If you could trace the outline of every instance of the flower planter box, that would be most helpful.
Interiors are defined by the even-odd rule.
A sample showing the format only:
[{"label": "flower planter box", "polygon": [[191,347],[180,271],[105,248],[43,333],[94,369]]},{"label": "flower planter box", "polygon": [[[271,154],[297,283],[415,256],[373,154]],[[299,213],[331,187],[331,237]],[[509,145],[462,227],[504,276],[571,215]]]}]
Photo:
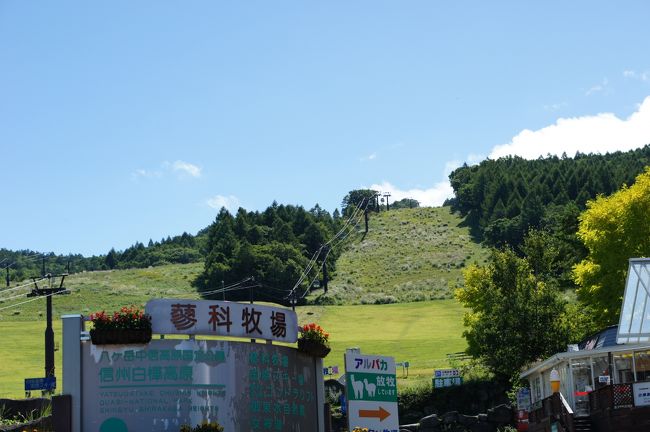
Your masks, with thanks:
[{"label": "flower planter box", "polygon": [[151,341],[152,337],[152,333],[151,329],[141,329],[103,330],[91,329],[90,334],[92,343],[96,345],[119,344],[145,344]]},{"label": "flower planter box", "polygon": [[303,352],[311,356],[316,357],[323,358],[327,356],[332,349],[320,343],[312,340],[298,339],[298,349]]}]

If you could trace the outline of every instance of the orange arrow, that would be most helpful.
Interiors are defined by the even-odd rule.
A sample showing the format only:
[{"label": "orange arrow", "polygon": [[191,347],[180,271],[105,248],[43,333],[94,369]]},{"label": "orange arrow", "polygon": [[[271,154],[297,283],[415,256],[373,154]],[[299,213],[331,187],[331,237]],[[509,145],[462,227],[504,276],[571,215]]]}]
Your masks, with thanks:
[{"label": "orange arrow", "polygon": [[388,417],[390,416],[390,412],[386,411],[383,407],[379,407],[379,409],[375,410],[359,410],[359,417],[366,418],[379,418],[380,421],[382,421]]}]

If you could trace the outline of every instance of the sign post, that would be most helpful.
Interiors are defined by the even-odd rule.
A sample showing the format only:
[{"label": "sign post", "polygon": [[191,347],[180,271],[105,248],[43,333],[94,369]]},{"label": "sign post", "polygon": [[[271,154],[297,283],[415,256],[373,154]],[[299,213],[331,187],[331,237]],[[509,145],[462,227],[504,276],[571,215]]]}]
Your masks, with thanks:
[{"label": "sign post", "polygon": [[393,357],[366,355],[361,355],[360,350],[346,350],[345,357],[348,410],[348,429],[352,430],[356,427],[368,428],[369,432],[398,432],[399,426],[397,396],[397,386],[395,362]]}]

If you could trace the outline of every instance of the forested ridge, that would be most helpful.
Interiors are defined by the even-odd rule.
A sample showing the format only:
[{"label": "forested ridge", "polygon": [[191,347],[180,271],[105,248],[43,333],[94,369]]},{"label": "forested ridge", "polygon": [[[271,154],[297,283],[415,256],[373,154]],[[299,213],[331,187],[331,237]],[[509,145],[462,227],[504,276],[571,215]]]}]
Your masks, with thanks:
[{"label": "forested ridge", "polygon": [[[500,248],[509,246],[523,256],[540,256],[534,263],[548,267],[545,278],[552,277],[564,288],[574,287],[571,268],[586,257],[587,250],[577,236],[579,215],[585,209],[586,203],[600,195],[608,195],[618,190],[624,185],[630,185],[650,162],[650,145],[635,150],[605,154],[577,154],[572,159],[565,155],[528,160],[518,157],[506,157],[495,160],[486,160],[475,166],[463,165],[448,176],[456,197],[446,202],[466,217],[467,223],[473,226],[476,237],[488,246]],[[554,257],[549,257],[544,249],[551,249],[556,252]]]},{"label": "forested ridge", "polygon": [[[256,299],[287,302],[288,291],[292,288],[318,249],[329,240],[333,238],[344,224],[337,209],[332,215],[317,204],[309,211],[300,206],[284,205],[275,202],[262,212],[240,209],[233,215],[223,207],[213,223],[195,235],[185,234],[156,241],[150,240],[146,246],[138,242],[123,251],[110,250],[106,255],[96,256],[42,254],[29,250],[18,251],[0,250],[0,267],[12,282],[43,274],[100,270],[139,268],[169,264],[180,264],[205,261],[204,271],[194,282],[195,287],[203,293],[250,278],[254,281]],[[326,257],[326,266],[332,275],[343,244],[338,242],[321,256],[300,286],[302,295],[307,284],[314,280]],[[229,294],[228,299],[249,298],[249,291],[233,291]]]},{"label": "forested ridge", "polygon": [[601,194],[609,195],[619,189],[623,184],[630,185],[650,162],[650,145],[642,148],[626,152],[617,152],[603,155],[577,153],[574,158],[552,156],[530,160],[515,156],[510,156],[493,160],[488,159],[475,166],[464,165],[452,172],[449,177],[456,197],[447,201],[478,225],[486,240],[493,245],[505,244],[516,245],[521,243],[527,230],[539,227],[543,219],[563,207],[584,209],[586,202]]}]

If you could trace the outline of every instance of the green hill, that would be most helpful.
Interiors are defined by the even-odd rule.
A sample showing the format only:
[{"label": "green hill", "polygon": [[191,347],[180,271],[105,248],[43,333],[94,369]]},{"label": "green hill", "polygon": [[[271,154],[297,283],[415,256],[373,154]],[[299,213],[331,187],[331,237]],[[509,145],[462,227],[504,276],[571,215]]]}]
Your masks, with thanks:
[{"label": "green hill", "polygon": [[455,288],[463,283],[462,271],[466,266],[475,262],[482,263],[487,257],[487,251],[472,240],[468,226],[464,226],[463,219],[446,207],[390,210],[371,215],[368,234],[358,241],[353,241],[348,250],[343,253],[337,262],[337,271],[329,285],[328,293],[323,296],[319,290],[310,296],[310,300],[325,304],[376,304],[444,299],[451,298]]},{"label": "green hill", "polygon": [[[463,350],[466,345],[462,335],[462,307],[451,296],[452,288],[462,282],[461,269],[469,263],[483,260],[486,254],[481,247],[471,242],[468,229],[462,226],[462,220],[445,208],[420,208],[372,214],[369,233],[362,239],[356,239],[339,260],[338,271],[330,286],[329,300],[347,305],[307,306],[297,308],[300,323],[318,322],[331,334],[332,352],[325,361],[326,365],[343,365],[343,352],[350,347],[360,347],[363,352],[396,356],[397,361],[409,361],[411,365],[409,379],[400,378],[400,386],[429,382],[433,368],[447,366],[446,354]],[[70,275],[65,284],[72,294],[54,297],[55,335],[58,347],[60,343],[60,316],[69,313],[87,314],[99,310],[114,311],[125,305],[142,305],[151,297],[199,298],[190,283],[202,270],[202,263],[168,265],[143,269],[86,272]],[[43,376],[43,343],[45,299],[37,300],[0,311],[0,333],[4,336],[0,348],[0,396],[21,396],[23,378]],[[56,351],[57,376],[61,376],[61,351]],[[0,303],[1,308],[26,300],[18,299]],[[360,305],[359,303],[381,303],[402,302],[397,304]]]}]

